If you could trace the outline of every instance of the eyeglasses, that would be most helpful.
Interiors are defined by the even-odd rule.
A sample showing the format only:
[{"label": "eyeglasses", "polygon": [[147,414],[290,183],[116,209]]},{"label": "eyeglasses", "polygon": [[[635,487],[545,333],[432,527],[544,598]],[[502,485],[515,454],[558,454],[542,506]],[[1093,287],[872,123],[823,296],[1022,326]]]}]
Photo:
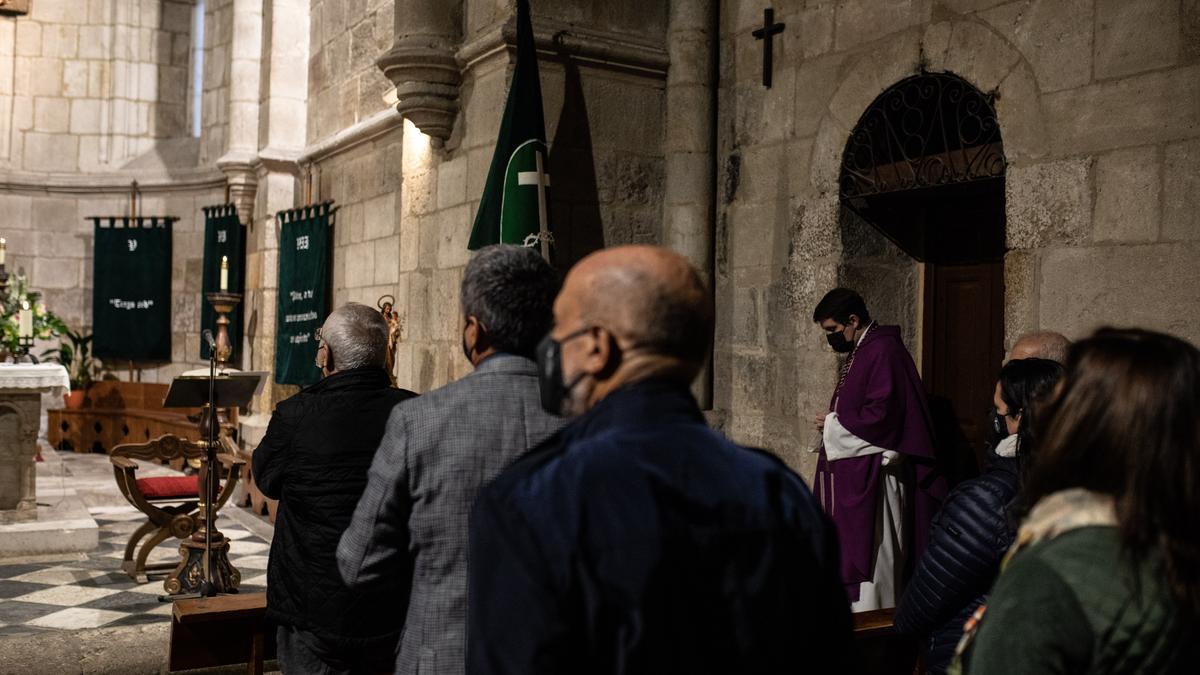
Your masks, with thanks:
[{"label": "eyeglasses", "polygon": [[323,352],[321,349],[324,345],[320,327],[314,333],[318,345],[318,349],[314,358],[314,365],[319,369],[324,369],[328,363],[328,358],[327,349]]}]

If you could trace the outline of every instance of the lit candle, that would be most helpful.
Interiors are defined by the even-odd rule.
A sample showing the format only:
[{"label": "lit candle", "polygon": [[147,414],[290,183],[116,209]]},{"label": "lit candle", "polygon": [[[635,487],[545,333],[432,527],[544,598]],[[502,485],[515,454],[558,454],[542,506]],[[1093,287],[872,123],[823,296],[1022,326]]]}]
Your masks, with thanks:
[{"label": "lit candle", "polygon": [[222,256],[220,272],[220,292],[228,292],[228,263],[227,256]]},{"label": "lit candle", "polygon": [[0,266],[4,265],[6,261],[6,238],[0,238]]},{"label": "lit candle", "polygon": [[19,313],[19,338],[31,338],[33,335],[33,313],[30,309],[28,301],[22,301],[22,308]]}]

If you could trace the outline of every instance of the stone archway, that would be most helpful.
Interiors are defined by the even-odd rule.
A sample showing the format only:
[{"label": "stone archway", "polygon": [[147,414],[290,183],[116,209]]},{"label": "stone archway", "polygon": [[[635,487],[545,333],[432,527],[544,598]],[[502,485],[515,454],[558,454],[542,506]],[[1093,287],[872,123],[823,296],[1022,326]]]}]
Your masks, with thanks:
[{"label": "stone archway", "polygon": [[[860,115],[886,88],[921,70],[956,73],[981,91],[995,94],[995,108],[1004,142],[1010,174],[1046,154],[1046,132],[1037,80],[1032,67],[1015,46],[987,25],[973,20],[955,20],[931,24],[895,33],[858,58],[848,70],[828,102],[814,139],[808,171],[812,222],[838,224],[840,207],[838,196],[841,161],[845,145]],[[1006,342],[1011,342],[1018,334],[1035,328],[1037,319],[1028,294],[1010,293],[1005,299]],[[1005,278],[1008,288],[1023,288],[1033,285],[1034,261],[1027,255],[1008,255],[1005,262]],[[1021,224],[1013,217],[1014,202],[1006,202],[1006,220],[1010,227]],[[835,280],[822,278],[810,280],[814,286],[826,286]],[[837,236],[837,230],[820,226],[823,236]]]},{"label": "stone archway", "polygon": [[907,77],[887,88],[863,111],[845,145],[839,178],[840,220],[843,249],[838,283],[861,291],[878,319],[900,324],[910,349],[917,357],[938,428],[942,457],[951,478],[967,477],[981,460],[988,439],[986,422],[996,368],[1004,353],[1005,153],[992,94],[986,94],[952,72],[923,72]]},{"label": "stone archway", "polygon": [[[863,112],[888,87],[920,72],[953,72],[980,91],[994,95],[994,107],[1003,138],[1009,181],[1027,164],[1034,164],[1045,153],[1046,137],[1037,80],[1030,64],[1012,44],[981,21],[956,19],[899,31],[876,43],[850,63],[827,102],[813,140],[805,189],[797,195],[804,200],[802,242],[815,242],[821,254],[808,255],[809,263],[795,266],[796,277],[791,283],[801,292],[830,287],[846,276],[848,259],[878,264],[873,271],[864,263],[863,272],[877,271],[889,265],[907,275],[895,289],[894,295],[909,294],[909,315],[890,318],[917,324],[919,297],[915,264],[885,236],[865,237],[844,236],[849,228],[877,232],[868,224],[847,219],[841,202],[839,182],[846,143]],[[1028,289],[1035,285],[1034,257],[1019,251],[1004,256],[1004,285],[1013,290],[1003,297],[1006,341],[1036,325],[1037,319]],[[1012,201],[1005,200],[1004,219],[1010,230],[1023,225]],[[916,336],[910,336],[910,346],[919,354]]]}]

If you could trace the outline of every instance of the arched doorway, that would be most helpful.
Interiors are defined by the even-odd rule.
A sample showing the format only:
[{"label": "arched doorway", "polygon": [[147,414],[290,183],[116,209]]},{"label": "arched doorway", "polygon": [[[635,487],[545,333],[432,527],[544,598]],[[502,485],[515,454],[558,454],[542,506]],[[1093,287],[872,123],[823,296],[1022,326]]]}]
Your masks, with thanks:
[{"label": "arched doorway", "polygon": [[842,282],[875,289],[876,301],[903,323],[910,348],[917,351],[924,383],[929,393],[943,455],[952,478],[967,476],[982,459],[995,376],[1003,356],[1004,322],[1003,258],[1005,250],[1005,157],[993,99],[953,73],[921,73],[901,80],[881,94],[862,114],[844,149],[839,182],[844,253]]}]

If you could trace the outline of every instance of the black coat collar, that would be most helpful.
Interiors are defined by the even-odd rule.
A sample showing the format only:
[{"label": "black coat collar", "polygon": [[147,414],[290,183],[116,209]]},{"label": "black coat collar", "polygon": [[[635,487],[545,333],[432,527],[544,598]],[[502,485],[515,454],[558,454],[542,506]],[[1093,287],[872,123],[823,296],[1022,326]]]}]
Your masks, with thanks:
[{"label": "black coat collar", "polygon": [[328,376],[304,389],[302,393],[315,394],[336,391],[371,389],[376,389],[390,386],[390,378],[385,370],[376,366],[367,366],[336,372]]},{"label": "black coat collar", "polygon": [[688,386],[676,381],[664,379],[650,379],[625,386],[613,391],[586,413],[574,420],[563,432],[563,441],[567,443],[599,433],[609,428],[640,426],[648,422],[653,424],[688,423],[705,423],[704,418]]}]

